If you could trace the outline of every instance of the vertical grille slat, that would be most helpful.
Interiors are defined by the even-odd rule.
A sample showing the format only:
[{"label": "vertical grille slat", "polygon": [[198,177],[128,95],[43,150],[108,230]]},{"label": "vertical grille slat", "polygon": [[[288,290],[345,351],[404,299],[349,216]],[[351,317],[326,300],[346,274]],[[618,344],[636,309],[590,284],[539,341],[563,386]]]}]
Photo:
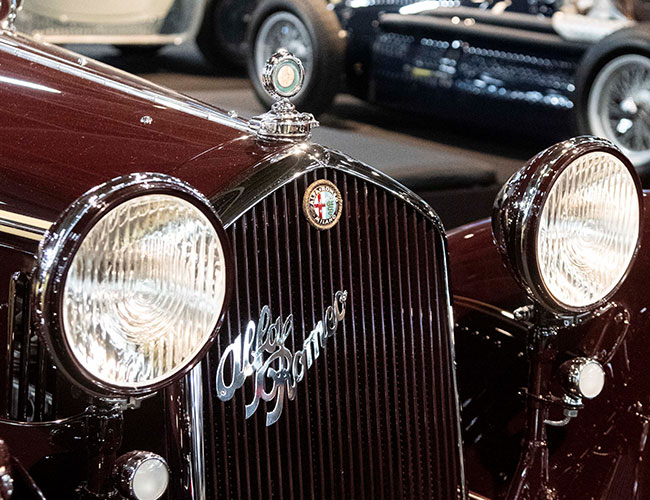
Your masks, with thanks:
[{"label": "vertical grille slat", "polygon": [[[410,438],[411,434],[411,425],[409,393],[409,385],[408,377],[410,369],[406,348],[406,328],[404,298],[403,270],[404,266],[401,249],[403,241],[400,232],[400,223],[397,204],[393,201],[394,244],[393,248],[397,251],[397,261],[392,264],[397,270],[397,281],[396,285],[398,290],[399,308],[398,312],[399,316],[399,320],[397,326],[402,328],[401,349],[401,359],[399,359],[399,366],[405,367],[398,376],[404,377],[402,385],[402,389],[405,396],[400,402],[404,407],[404,416],[400,424],[406,431],[406,435]],[[415,498],[413,487],[416,479],[412,459],[413,455],[411,439],[407,439],[406,442],[406,459],[408,498]],[[406,262],[407,267],[410,264]]]},{"label": "vertical grille slat", "polygon": [[[344,379],[345,383],[344,391],[345,425],[345,434],[347,438],[347,462],[348,468],[342,470],[347,470],[347,475],[354,474],[353,463],[354,465],[354,446],[352,432],[352,410],[350,390],[350,377],[348,369],[348,363],[343,362]],[[341,226],[343,225],[348,226],[347,222],[347,218],[344,214],[340,223],[335,226],[336,241],[339,242],[337,254],[339,271],[338,278],[340,283],[344,282],[344,257],[342,241],[344,241]],[[341,349],[341,357],[345,360],[348,356],[348,327],[343,321],[341,334],[342,340],[337,339],[337,351],[339,351],[338,346],[340,341]],[[352,497],[352,490],[345,487],[348,481],[340,481],[342,494],[341,498]],[[344,202],[344,207],[347,202],[347,189],[345,187],[341,190]],[[334,183],[339,186],[339,176],[334,171]]]},{"label": "vertical grille slat", "polygon": [[[275,260],[279,258],[279,251],[277,248],[273,252],[273,247],[270,243],[269,234],[269,212],[267,198],[262,201],[260,221],[262,226],[261,247],[267,250],[267,258],[263,260],[263,275],[266,280],[266,286],[261,295],[264,304],[269,304],[274,311],[278,312],[282,315],[281,287],[277,288],[276,292],[278,295],[277,300],[272,300],[271,285],[272,280],[271,275],[271,263]],[[284,491],[283,470],[282,461],[291,455],[289,454],[283,454],[276,462],[275,476],[277,480],[278,487],[278,491],[280,498],[286,498]],[[269,434],[268,446],[273,446],[275,440],[275,448],[280,450],[280,438],[277,432],[277,427],[274,427]],[[287,442],[290,446],[290,434],[286,435]],[[286,421],[290,418],[287,414]],[[287,482],[291,485],[291,480]],[[276,439],[273,440],[274,434]]]},{"label": "vertical grille slat", "polygon": [[[333,297],[336,291],[335,286],[335,275],[340,277],[340,260],[336,263],[339,273],[335,271],[335,262],[332,250],[332,232],[328,230],[325,234],[327,242],[327,251],[328,263],[324,265],[329,271],[329,280],[330,286],[328,290],[329,297]],[[340,463],[343,459],[344,442],[342,432],[341,405],[335,403],[336,419],[337,456],[332,458],[333,464]],[[333,367],[328,374],[333,370],[334,386],[334,394],[341,394],[342,388],[339,377],[339,355],[338,351],[339,343],[336,335],[332,340],[332,349],[329,355],[333,356]],[[335,490],[341,499],[344,495],[344,481],[340,481],[336,473],[336,466],[331,466],[331,478],[332,484],[336,486]],[[332,173],[332,180],[336,185],[336,173]]]},{"label": "vertical grille slat", "polygon": [[[376,498],[375,489],[374,458],[375,460],[374,446],[373,448],[374,437],[372,433],[372,424],[373,416],[371,399],[372,389],[368,366],[369,355],[368,354],[369,345],[372,341],[370,337],[375,333],[370,329],[370,335],[366,338],[365,334],[360,342],[363,347],[363,354],[362,358],[363,370],[363,379],[364,385],[367,389],[363,391],[365,399],[363,412],[364,410],[366,425],[365,439],[366,438],[364,449],[366,454],[365,462],[369,473],[368,479],[370,498]],[[362,211],[358,204],[364,197],[359,194],[358,179],[354,177],[354,224],[357,229],[355,240],[355,245],[357,252],[357,268],[359,277],[358,282],[359,283],[356,303],[360,304],[361,318],[361,324],[369,326],[366,311],[367,300],[364,285],[367,278],[364,278],[364,261],[362,251],[362,236],[360,232],[361,227],[360,216]]]},{"label": "vertical grille slat", "polygon": [[[316,231],[316,265],[320,294],[320,301],[316,302],[319,311],[324,311],[333,294],[329,292],[329,286],[323,286],[328,277],[329,273],[324,272],[323,251],[323,247],[322,243],[325,238],[320,231]],[[325,409],[325,418],[328,436],[332,437],[332,411],[330,399],[330,369],[323,370],[324,377],[324,387],[321,393],[324,397]],[[329,486],[328,491],[333,492],[335,482],[334,471],[335,465],[332,446],[326,446],[328,463],[327,472],[327,478],[323,477]],[[314,317],[314,324],[321,320],[322,315],[316,313]],[[326,349],[319,363],[324,363],[329,350]],[[314,182],[316,178],[314,175]]]},{"label": "vertical grille slat", "polygon": [[[421,272],[415,272],[412,284],[416,293],[414,298],[418,301],[415,305],[419,313],[416,321],[416,325],[418,329],[418,342],[416,342],[416,359],[419,359],[418,375],[421,392],[424,396],[421,403],[424,407],[427,403],[428,397],[426,393],[426,374],[425,349],[424,340],[425,336],[424,319],[423,319],[425,308],[422,303]],[[427,458],[423,462],[427,468],[423,471],[425,478],[424,484],[427,491],[431,491],[432,487],[430,451],[430,434],[425,430],[430,428],[429,417],[427,410],[420,413],[422,419],[421,423],[423,431],[423,436],[424,448],[423,453]],[[411,213],[409,219],[410,233],[415,236],[415,241],[413,247],[413,264],[411,267],[417,270],[421,269],[420,256],[419,248],[421,243],[420,232],[418,228],[416,213]]]},{"label": "vertical grille slat", "polygon": [[[444,243],[435,224],[391,192],[350,173],[322,167],[294,179],[256,204],[230,226],[229,231],[235,254],[236,280],[233,300],[219,338],[207,359],[205,390],[213,393],[217,367],[225,349],[243,333],[250,320],[258,324],[262,307],[269,306],[272,323],[293,315],[293,332],[283,344],[292,359],[340,291],[348,291],[345,316],[333,337],[324,339],[319,354],[296,387],[293,401],[285,395],[280,420],[267,427],[267,413],[273,410],[278,400],[261,401],[249,419],[245,419],[245,406],[254,399],[253,375],[227,402],[210,396],[205,428],[211,498],[333,498],[456,499],[461,480],[455,392],[453,386],[444,262],[441,252]],[[319,230],[310,225],[303,212],[302,199],[307,187],[320,178],[332,181],[340,189],[344,205],[341,220],[330,230]],[[263,391],[270,391],[274,382],[267,376]],[[266,361],[276,347],[263,354]]]},{"label": "vertical grille slat", "polygon": [[[260,311],[265,304],[262,303],[261,296],[263,285],[259,287],[260,271],[260,261],[259,257],[260,253],[259,249],[258,220],[257,214],[259,206],[252,209],[252,218],[251,222],[252,230],[252,245],[254,268],[255,275],[258,281],[258,286],[255,287],[255,292],[252,298],[249,292],[249,311]],[[269,440],[270,436],[270,432],[262,432],[255,426],[255,437],[256,457],[260,457],[260,449],[264,449],[264,456],[270,456]],[[272,484],[272,467],[276,461],[272,461],[268,466],[263,468],[266,473],[266,484]],[[263,490],[263,483],[260,481],[258,485],[259,498],[262,498]],[[258,461],[258,468],[262,470],[262,465]],[[249,312],[249,318],[253,318],[252,312]]]},{"label": "vertical grille slat", "polygon": [[[301,414],[306,421],[306,430],[302,433],[306,436],[307,442],[307,455],[305,459],[308,465],[310,498],[316,498],[314,488],[313,446],[312,447],[311,417],[308,405],[310,388],[309,381],[306,376],[303,382],[305,394],[304,402],[299,401],[298,406],[301,410]],[[298,259],[298,277],[297,282],[300,290],[298,306],[297,309],[300,313],[300,323],[301,327],[300,331],[305,332],[306,328],[305,313],[304,308],[300,305],[305,304],[304,281],[302,252],[295,252]],[[301,242],[301,226],[300,222],[301,212],[301,200],[298,190],[298,183],[293,183],[294,193],[294,201],[293,205],[294,213],[294,221],[296,233],[296,241]],[[299,336],[296,332],[296,343],[293,345],[297,347],[300,345]],[[296,324],[293,329],[296,330]]]},{"label": "vertical grille slat", "polygon": [[[377,314],[374,303],[374,293],[373,295],[374,283],[373,274],[371,268],[371,259],[367,258],[372,254],[370,244],[370,222],[369,224],[370,212],[368,203],[369,193],[374,189],[371,187],[367,187],[363,197],[363,209],[361,218],[363,222],[360,226],[362,236],[360,240],[364,245],[366,258],[363,267],[364,271],[367,278],[369,290],[368,291],[370,324],[370,333],[368,340],[372,353],[372,357],[377,365],[375,370],[372,370],[373,385],[374,393],[374,423],[375,429],[372,438],[377,444],[377,457],[385,461],[383,437],[381,430],[381,421],[379,389],[379,381],[380,371],[385,371],[381,365],[376,345],[376,340],[377,328],[375,320]],[[384,498],[384,488],[379,489],[379,498]],[[373,463],[375,455],[373,454]]]},{"label": "vertical grille slat", "polygon": [[[384,314],[384,295],[386,288],[383,283],[384,273],[382,273],[383,248],[380,239],[380,223],[377,187],[372,185],[372,198],[374,217],[374,224],[369,224],[369,228],[373,229],[373,235],[368,235],[367,255],[372,255],[371,246],[373,244],[378,256],[373,263],[369,261],[371,274],[375,274],[379,293],[377,294],[378,308],[374,313],[377,319],[378,328],[373,328],[376,334],[381,333],[378,340],[382,369],[378,375],[382,377],[383,391],[377,381],[377,394],[378,421],[382,423],[382,428],[380,426],[378,439],[386,439],[386,456],[388,463],[393,463],[393,444],[390,409],[389,403],[390,399],[388,374],[389,368],[386,337],[386,326]],[[387,491],[384,491],[388,498],[395,498],[391,492],[395,492],[393,467],[388,467],[388,478]],[[383,405],[378,404],[381,396]]]},{"label": "vertical grille slat", "polygon": [[[254,460],[259,456],[259,451],[253,453],[254,461],[249,458],[249,450],[248,426],[241,422],[243,414],[245,416],[245,399],[240,399],[239,406],[241,410],[235,414],[233,410],[233,419],[240,421],[235,425],[242,425],[244,436],[243,442],[241,444],[244,451],[245,459],[243,463],[239,462],[235,465],[244,469],[246,476],[246,483],[247,489],[245,494],[239,493],[238,498],[246,498],[246,495],[253,497],[253,484],[258,485],[258,495],[261,491],[261,467],[258,460]],[[238,322],[238,330],[229,332],[229,343],[234,341],[237,335],[244,332],[247,319],[251,317],[250,297],[250,293],[248,280],[244,279],[245,291],[245,301],[246,315],[244,315],[240,301],[243,292],[236,289],[237,311],[235,314]],[[243,217],[241,221],[242,230],[243,264],[244,274],[248,276],[251,271],[249,264],[248,251],[248,227],[246,217]],[[253,445],[257,446],[259,442],[257,438],[257,427],[253,431],[254,435],[253,439],[254,441]],[[240,442],[235,435],[235,450],[239,450]],[[256,474],[257,481],[254,484],[251,476],[252,472]],[[251,467],[254,471],[250,471]]]},{"label": "vertical grille slat", "polygon": [[[428,361],[425,357],[425,367],[430,367],[429,370],[433,383],[429,384],[438,392],[440,392],[439,385],[440,380],[437,368],[439,361],[436,357],[436,332],[439,331],[439,325],[435,318],[434,313],[432,306],[431,283],[430,284],[431,269],[429,265],[429,250],[426,244],[424,246],[424,273],[426,285],[425,289],[426,293],[425,301],[429,327],[428,343],[427,347],[423,349]],[[436,486],[436,496],[440,499],[441,492],[444,491],[444,482],[448,473],[445,463],[441,464],[440,461],[435,461],[434,470],[437,478],[443,478],[439,481],[433,481]],[[430,409],[433,428],[440,428],[441,417],[440,416],[440,406],[433,404]],[[446,452],[445,444],[434,440],[433,446],[435,450],[435,456],[447,456]]]},{"label": "vertical grille slat", "polygon": [[28,296],[25,289],[25,284],[21,284],[22,291],[17,288],[16,293],[22,293],[22,297],[19,305],[20,311],[14,311],[17,319],[16,326],[20,325],[15,332],[20,341],[22,348],[19,353],[18,357],[19,361],[18,368],[18,391],[17,418],[23,421],[27,419],[28,408],[29,384],[29,368],[31,353],[33,347],[31,341],[31,332],[29,322],[29,318],[30,312]]},{"label": "vertical grille slat", "polygon": [[[282,210],[278,210],[276,205],[276,213],[283,213],[283,233],[284,241],[290,241],[289,220],[290,214],[288,210],[289,206],[287,199],[287,189],[286,186],[281,189],[282,197]],[[304,498],[303,474],[302,467],[292,467],[292,471],[298,475],[298,499]],[[296,427],[296,433],[300,435],[301,424],[297,405],[291,405],[291,420]],[[293,448],[290,448],[292,454],[295,452],[297,464],[302,464],[302,450],[299,442],[293,439]],[[287,301],[291,314],[295,313],[292,306],[291,307],[294,288],[292,280],[288,280],[287,288],[288,292]],[[286,272],[290,276],[292,268],[290,247],[285,244]],[[296,335],[296,331],[294,328],[293,337],[293,342],[295,346],[298,341]],[[278,251],[281,246],[279,236],[276,232]],[[282,276],[278,275],[278,283],[282,283]],[[287,424],[287,433],[291,432],[288,422]]]},{"label": "vertical grille slat", "polygon": [[[352,474],[355,475],[358,481],[358,488],[353,488],[353,496],[358,495],[357,491],[365,493],[366,489],[365,482],[366,482],[365,471],[362,465],[365,461],[364,457],[363,440],[363,430],[361,422],[360,397],[354,398],[356,432],[353,438],[356,442],[358,455],[355,458]],[[357,333],[357,322],[351,322],[352,338],[352,355],[351,364],[353,368],[354,394],[360,395],[358,374],[359,368],[359,355],[357,351],[359,343]],[[346,238],[342,244],[343,248],[347,248],[348,268],[349,275],[353,275],[352,243],[353,239],[351,236],[349,216],[341,216],[345,223],[345,234]],[[355,284],[350,281],[349,290],[349,309],[351,317],[355,317],[355,305],[356,301]],[[348,177],[344,177],[344,193],[343,197],[344,201],[344,211],[347,207],[351,213],[352,198],[349,194]],[[349,359],[350,354],[348,349],[346,349],[346,355]]]},{"label": "vertical grille slat", "polygon": [[54,418],[56,375],[51,359],[45,347],[31,327],[30,318],[31,305],[30,301],[31,281],[27,274],[21,272],[13,275],[10,282],[9,291],[8,329],[7,333],[6,364],[3,410],[4,416],[10,419],[23,422],[35,422],[44,421]]},{"label": "vertical grille slat", "polygon": [[[266,225],[273,227],[273,243],[271,253],[274,258],[275,263],[274,284],[276,282],[279,303],[279,311],[281,316],[284,317],[292,312],[288,310],[289,305],[285,303],[282,286],[277,286],[278,284],[283,282],[283,274],[281,264],[281,250],[279,232],[280,221],[269,221],[267,214]],[[294,421],[293,415],[287,411],[287,417],[283,423],[285,428],[287,439],[287,446],[288,450],[292,450],[292,440],[290,427]],[[292,457],[292,453],[290,452],[285,454],[286,467],[285,472],[287,476],[291,476],[294,469]],[[272,195],[273,214],[279,214],[278,207],[277,192]],[[289,494],[289,498],[294,500],[294,487],[293,480],[288,480]],[[271,299],[271,286],[269,281],[269,302]],[[281,437],[278,433],[277,439],[279,445]],[[289,280],[289,296],[290,294],[290,282]]]},{"label": "vertical grille slat", "polygon": [[[323,494],[322,488],[325,484],[325,469],[323,445],[323,440],[317,438],[323,435],[321,403],[320,370],[316,369],[318,365],[318,360],[314,360],[311,371],[313,371],[313,387],[312,400],[316,405],[310,405],[309,410],[312,411],[312,425],[315,420],[316,424],[312,429],[312,440],[315,436],[316,445],[318,452],[317,461],[319,474],[316,478],[315,486],[317,495],[322,496]],[[318,281],[314,281],[314,242],[315,236],[312,231],[306,231],[307,241],[308,268],[309,284],[309,308],[310,314],[307,322],[306,327],[303,331],[308,332],[317,321],[316,309],[320,307],[320,302],[317,297],[315,291]],[[307,188],[309,180],[307,175],[304,179],[303,191]]]},{"label": "vertical grille slat", "polygon": [[[382,243],[386,249],[387,287],[388,309],[387,314],[390,319],[390,331],[394,332],[396,325],[394,315],[395,309],[393,299],[393,291],[394,283],[392,278],[390,252],[392,248],[390,240],[388,195],[384,192],[383,195],[383,212],[386,216],[384,219],[384,231],[385,239]],[[398,499],[405,493],[403,481],[404,473],[404,451],[402,448],[402,428],[398,415],[394,421],[396,439],[398,474],[398,490],[396,496]],[[394,341],[391,349],[392,353],[393,370],[392,374],[395,385],[393,392],[394,402],[395,409],[400,406],[401,385],[399,383],[400,372],[398,374],[397,349]]]}]

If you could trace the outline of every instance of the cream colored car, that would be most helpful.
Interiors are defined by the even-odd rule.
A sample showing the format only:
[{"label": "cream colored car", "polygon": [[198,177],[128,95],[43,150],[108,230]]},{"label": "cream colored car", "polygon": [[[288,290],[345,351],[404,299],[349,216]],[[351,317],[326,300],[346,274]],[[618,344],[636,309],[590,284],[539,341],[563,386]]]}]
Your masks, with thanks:
[{"label": "cream colored car", "polygon": [[178,44],[195,35],[198,30],[205,8],[205,0],[25,0],[21,14],[17,17],[16,24],[18,30],[32,34],[35,38],[54,43],[105,43],[119,45],[156,47],[168,44]]}]

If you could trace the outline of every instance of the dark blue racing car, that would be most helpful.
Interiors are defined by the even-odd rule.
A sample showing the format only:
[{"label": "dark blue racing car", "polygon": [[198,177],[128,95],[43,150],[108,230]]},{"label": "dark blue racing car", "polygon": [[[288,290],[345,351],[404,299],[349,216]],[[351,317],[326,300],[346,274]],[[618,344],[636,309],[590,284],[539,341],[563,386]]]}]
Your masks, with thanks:
[{"label": "dark blue racing car", "polygon": [[424,114],[435,114],[515,128],[553,128],[570,124],[571,131],[605,137],[615,142],[638,166],[650,164],[650,0],[624,0],[614,4],[607,0],[409,0],[345,0],[328,2],[324,0],[216,0],[209,7],[198,43],[214,60],[215,48],[232,61],[246,62],[257,94],[266,106],[270,104],[258,77],[268,56],[282,46],[303,59],[309,78],[296,100],[298,107],[318,113],[327,109],[337,92],[346,91],[372,102]]}]

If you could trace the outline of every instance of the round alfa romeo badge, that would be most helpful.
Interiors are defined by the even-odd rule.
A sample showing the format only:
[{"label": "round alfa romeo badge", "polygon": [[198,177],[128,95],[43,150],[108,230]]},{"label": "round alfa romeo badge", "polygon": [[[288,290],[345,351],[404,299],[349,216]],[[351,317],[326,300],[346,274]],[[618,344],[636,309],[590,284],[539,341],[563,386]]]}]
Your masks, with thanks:
[{"label": "round alfa romeo badge", "polygon": [[303,202],[303,210],[309,222],[318,229],[323,230],[333,227],[338,221],[342,212],[342,197],[337,187],[331,182],[327,180],[317,180],[308,187],[304,195]]}]

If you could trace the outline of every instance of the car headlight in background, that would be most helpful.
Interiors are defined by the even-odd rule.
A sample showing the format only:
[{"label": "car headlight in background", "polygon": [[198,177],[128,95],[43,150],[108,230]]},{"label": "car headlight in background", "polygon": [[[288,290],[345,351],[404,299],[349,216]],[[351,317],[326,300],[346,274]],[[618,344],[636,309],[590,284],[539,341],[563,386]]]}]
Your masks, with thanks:
[{"label": "car headlight in background", "polygon": [[207,200],[191,187],[176,179],[159,174],[134,174],[113,180],[86,193],[70,207],[50,231],[40,247],[35,284],[36,313],[43,334],[57,364],[76,382],[91,392],[101,395],[134,395],[156,390],[189,370],[199,359],[214,339],[228,294],[231,269],[230,249],[223,228]]},{"label": "car headlight in background", "polygon": [[533,158],[507,182],[497,197],[492,220],[495,240],[508,268],[534,301],[557,313],[576,313],[588,311],[602,304],[612,296],[623,281],[637,253],[641,234],[642,190],[637,174],[628,159],[608,141],[591,137],[579,137],[555,145]]}]

